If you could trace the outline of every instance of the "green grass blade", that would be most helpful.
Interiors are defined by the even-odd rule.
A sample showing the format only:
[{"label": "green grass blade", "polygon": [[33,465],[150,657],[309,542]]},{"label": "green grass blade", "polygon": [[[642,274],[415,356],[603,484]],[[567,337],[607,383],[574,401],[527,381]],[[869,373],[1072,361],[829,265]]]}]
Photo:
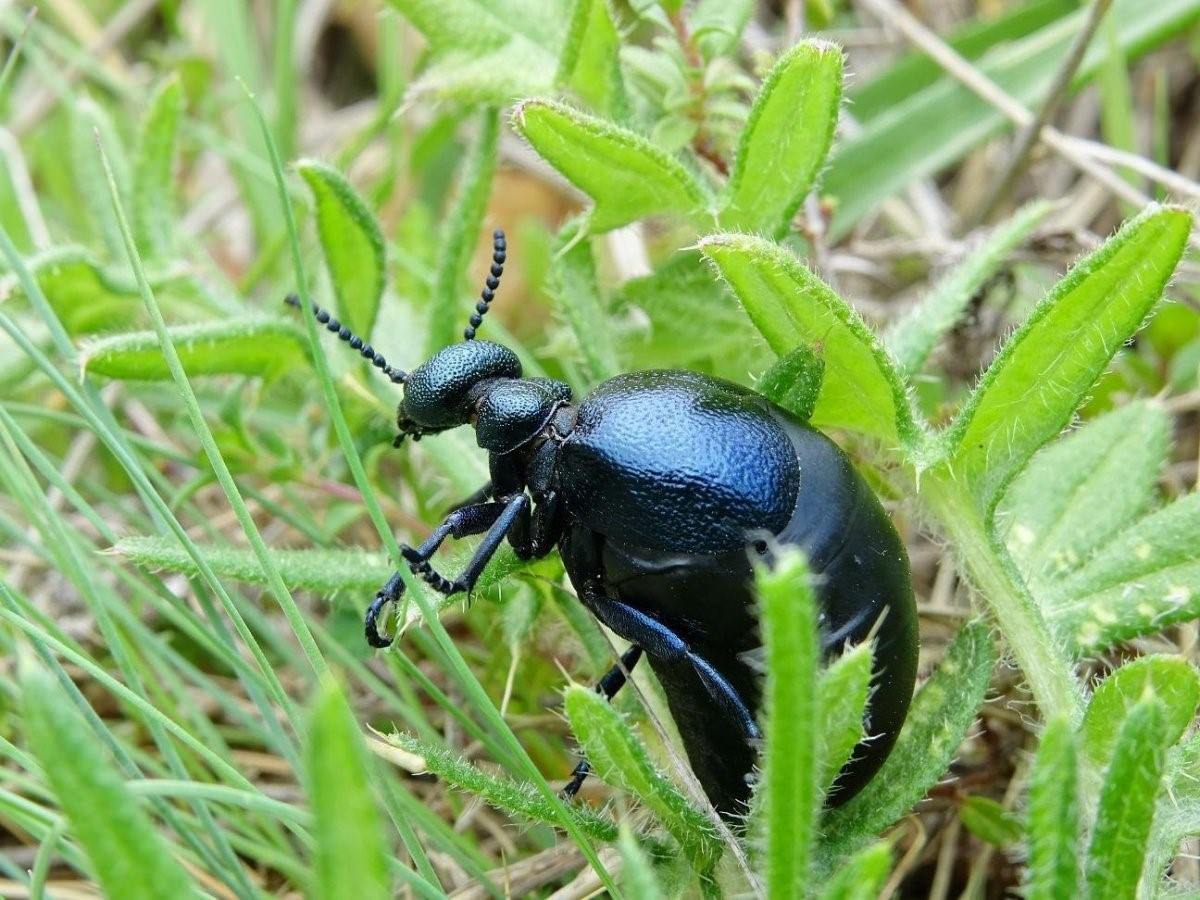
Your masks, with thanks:
[{"label": "green grass blade", "polygon": [[721,854],[721,847],[706,816],[693,806],[674,785],[653,766],[642,744],[633,733],[627,721],[596,691],[572,684],[565,692],[564,709],[572,728],[595,772],[606,781],[631,793],[656,815],[661,823],[678,843],[697,871],[703,874],[711,870]]},{"label": "green grass blade", "polygon": [[1200,616],[1200,549],[1195,536],[1200,533],[1200,493],[1193,492],[1136,522],[1096,551],[1091,562],[1048,588],[1044,599],[1047,617],[1055,631],[1078,653],[1097,652],[1122,640],[1160,631],[1170,625]]},{"label": "green grass blade", "polygon": [[359,728],[336,681],[327,677],[322,681],[310,719],[306,757],[307,788],[314,815],[316,840],[313,881],[310,896],[319,900],[385,900],[393,895],[380,813],[369,787],[368,758]]},{"label": "green grass blade", "polygon": [[825,884],[819,896],[823,900],[874,900],[878,895],[891,867],[892,858],[891,849],[887,843],[879,842],[868,846],[850,858]]},{"label": "green grass blade", "polygon": [[132,210],[134,233],[138,244],[146,248],[151,257],[167,258],[173,249],[175,221],[171,200],[174,190],[172,167],[174,163],[178,131],[184,105],[183,87],[178,77],[172,76],[162,83],[151,97],[141,127],[132,178]]},{"label": "green grass blade", "polygon": [[823,41],[804,41],[782,55],[765,78],[742,133],[727,189],[728,203],[719,217],[723,229],[780,234],[785,228],[811,188],[830,148],[837,122],[842,89],[843,63],[841,49]]},{"label": "green grass blade", "polygon": [[760,570],[756,574],[765,657],[765,680],[763,698],[763,728],[765,744],[760,780],[754,796],[755,815],[750,829],[760,831],[765,845],[763,862],[767,894],[772,898],[802,898],[807,895],[820,801],[820,762],[821,736],[815,726],[822,718],[817,682],[820,654],[815,603],[808,566],[800,554],[782,555],[772,571]]},{"label": "green grass blade", "polygon": [[99,134],[115,155],[114,163],[116,183],[122,195],[127,194],[128,180],[123,158],[112,121],[100,106],[88,98],[75,103],[71,115],[71,156],[76,187],[103,242],[110,258],[120,258],[123,251],[120,230],[108,201],[105,172],[95,154],[96,134]]},{"label": "green grass blade", "polygon": [[575,240],[583,223],[572,222],[562,228],[556,242],[547,282],[547,289],[572,330],[583,355],[590,381],[596,383],[617,374],[619,365],[597,279],[595,260],[590,240]]},{"label": "green grass blade", "polygon": [[457,198],[443,228],[436,270],[427,351],[429,356],[461,337],[460,332],[474,306],[463,298],[463,287],[470,260],[475,252],[485,216],[497,158],[499,119],[497,111],[490,109],[483,112],[480,130],[472,152],[466,160]]},{"label": "green grass blade", "polygon": [[1158,493],[1158,475],[1166,459],[1170,442],[1170,421],[1162,405],[1139,400],[1097,418],[1038,452],[1006,492],[997,512],[1007,547],[1036,594],[1053,593],[1056,583],[1092,559],[1098,549],[1152,505]]},{"label": "green grass blade", "polygon": [[1155,655],[1140,658],[1120,667],[1103,681],[1095,692],[1087,709],[1081,731],[1082,750],[1086,758],[1099,769],[1108,765],[1118,741],[1120,732],[1134,705],[1147,695],[1153,694],[1161,707],[1163,716],[1162,728],[1165,745],[1175,744],[1193,720],[1200,701],[1200,676],[1193,665],[1180,656]]},{"label": "green grass blade", "polygon": [[1163,706],[1151,690],[1131,708],[1120,729],[1101,791],[1096,821],[1088,850],[1085,871],[1089,900],[1121,900],[1134,896],[1145,864],[1145,853],[1162,779],[1166,753],[1170,735]]},{"label": "green grass blade", "polygon": [[30,663],[21,679],[25,708],[25,725],[30,744],[71,825],[70,833],[82,844],[107,895],[135,900],[163,897],[198,897],[186,873],[146,815],[129,792],[67,696],[48,673]]},{"label": "green grass blade", "polygon": [[1050,211],[1050,203],[1034,202],[1025,207],[1009,220],[992,231],[983,243],[938,283],[929,295],[897,322],[886,337],[885,342],[901,371],[910,376],[920,371],[939,338],[957,324],[976,294],[1005,262],[1009,253],[1024,241]]},{"label": "green grass blade", "polygon": [[1026,897],[1030,900],[1048,900],[1076,896],[1079,876],[1079,797],[1077,753],[1074,733],[1067,718],[1057,718],[1047,725],[1040,740],[1030,785],[1026,824],[1028,839],[1028,870],[1026,878]]},{"label": "green grass blade", "polygon": [[[166,332],[175,346],[184,372],[191,376],[235,374],[269,377],[307,365],[306,350],[302,334],[294,324],[285,320],[254,317],[224,319],[210,323],[169,327]],[[157,332],[140,331],[108,336],[87,343],[80,349],[80,364],[84,372],[121,380],[169,380],[172,376],[171,369],[162,351]]]},{"label": "green grass blade", "polygon": [[937,670],[916,694],[895,747],[874,779],[854,798],[825,816],[822,861],[826,869],[858,850],[909,811],[944,774],[974,720],[987,689],[994,661],[994,652],[987,624],[976,621],[963,626]]},{"label": "green grass blade", "polygon": [[364,202],[339,172],[317,161],[305,160],[296,164],[296,169],[308,185],[314,197],[318,233],[337,302],[336,311],[340,320],[362,339],[370,340],[386,281],[385,243],[377,220]]},{"label": "green grass blade", "polygon": [[541,156],[594,201],[594,207],[587,220],[587,233],[600,233],[649,216],[674,215],[700,221],[710,201],[701,185],[681,163],[636,133],[547,99],[526,100],[514,109],[511,124]]},{"label": "green grass blade", "polygon": [[1092,255],[1079,262],[1042,302],[1003,347],[946,435],[956,473],[966,480],[984,509],[993,507],[1002,491],[1038,448],[1058,434],[1119,348],[1135,333],[1159,298],[1183,252],[1192,223],[1191,214],[1182,209],[1153,207],[1128,223]]},{"label": "green grass blade", "polygon": [[885,349],[857,312],[787,250],[761,238],[726,233],[702,239],[700,248],[730,285],[749,316],[777,355],[783,356],[800,346],[819,347],[825,364],[824,377],[812,419],[814,425],[852,428],[887,441],[915,445],[920,435],[904,385]]}]

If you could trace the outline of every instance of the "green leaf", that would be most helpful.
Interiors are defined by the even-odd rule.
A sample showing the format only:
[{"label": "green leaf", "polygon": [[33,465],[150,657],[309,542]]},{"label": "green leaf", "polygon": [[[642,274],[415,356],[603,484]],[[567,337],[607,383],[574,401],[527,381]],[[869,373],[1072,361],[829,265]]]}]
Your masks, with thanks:
[{"label": "green leaf", "polygon": [[1095,551],[1152,504],[1157,494],[1157,477],[1169,450],[1170,420],[1162,406],[1149,401],[1138,401],[1103,415],[1037,453],[1007,491],[998,509],[997,520],[1002,523],[1005,543],[1036,595],[1053,591],[1056,582],[1088,561]]},{"label": "green leaf", "polygon": [[574,0],[570,23],[559,60],[556,83],[572,90],[595,111],[617,120],[625,118],[628,108],[628,101],[619,64],[620,37],[610,15],[606,0]]},{"label": "green leaf", "polygon": [[994,654],[988,625],[976,620],[964,626],[947,651],[942,663],[914,698],[896,745],[878,773],[860,793],[826,815],[822,853],[823,868],[828,869],[859,849],[908,812],[944,774],[973,723],[990,681]]},{"label": "green leaf", "polygon": [[64,690],[45,669],[31,665],[22,672],[25,735],[70,825],[69,835],[79,842],[89,857],[97,880],[107,896],[133,900],[167,897],[197,897],[190,880],[167,843],[125,785],[105,751]]},{"label": "green leaf", "polygon": [[820,894],[821,900],[873,900],[878,896],[891,867],[892,856],[890,846],[883,840],[866,847],[850,858],[826,883]]},{"label": "green leaf", "polygon": [[699,249],[712,260],[772,349],[782,357],[801,345],[816,348],[825,361],[824,378],[812,418],[814,426],[846,427],[889,441],[915,444],[920,436],[904,386],[880,342],[855,311],[788,251],[770,241],[745,235],[725,234],[703,238]]},{"label": "green leaf", "polygon": [[[305,337],[295,324],[286,320],[247,317],[227,319],[195,325],[174,326],[168,329],[188,376],[232,374],[275,376],[295,367],[307,367],[307,345]],[[114,335],[88,342],[81,348],[80,365],[85,372],[123,380],[167,380],[171,378],[156,335],[152,330]]]},{"label": "green leaf", "polygon": [[1200,698],[1200,677],[1193,666],[1182,657],[1155,655],[1140,658],[1122,666],[1104,680],[1094,694],[1086,712],[1081,732],[1082,748],[1089,760],[1098,768],[1108,765],[1118,739],[1119,732],[1134,706],[1147,696],[1153,695],[1162,708],[1165,745],[1174,744],[1193,721]]},{"label": "green leaf", "polygon": [[636,133],[547,99],[525,100],[514,109],[512,125],[540,155],[595,202],[588,220],[587,233],[603,232],[652,215],[676,215],[701,221],[710,202],[702,186],[678,161]]},{"label": "green leaf", "polygon": [[1159,631],[1175,623],[1200,616],[1200,549],[1195,536],[1200,533],[1200,493],[1191,493],[1138,521],[1097,551],[1089,564],[1051,586],[1044,600],[1047,617],[1057,634],[1078,652],[1096,652],[1119,641]]},{"label": "green leaf", "polygon": [[660,883],[651,860],[640,844],[629,825],[624,822],[620,829],[618,844],[622,862],[622,887],[633,900],[663,900],[667,896]]},{"label": "green leaf", "polygon": [[610,332],[610,327],[597,279],[595,262],[591,243],[586,239],[578,239],[581,222],[570,222],[561,229],[556,241],[546,286],[557,307],[569,324],[583,355],[589,377],[593,384],[619,373],[619,365]]},{"label": "green leaf", "polygon": [[977,795],[966,797],[959,809],[960,819],[965,827],[978,838],[997,847],[1005,847],[1017,842],[1022,834],[1021,822],[1014,815],[993,799]]},{"label": "green leaf", "polygon": [[1005,487],[1039,447],[1057,435],[1120,347],[1135,333],[1161,295],[1185,247],[1192,219],[1183,209],[1153,207],[1131,221],[1094,253],[1079,262],[1039,305],[1001,350],[947,433],[955,473],[966,480],[983,507],[990,510]]},{"label": "green leaf", "polygon": [[112,121],[102,108],[88,98],[71,105],[71,140],[70,153],[76,188],[108,252],[109,259],[124,259],[124,246],[116,216],[108,199],[109,191],[97,148],[97,140],[102,142],[109,157],[121,196],[128,196],[129,177],[123,151]]},{"label": "green leaf", "polygon": [[821,737],[820,787],[826,791],[864,736],[864,720],[871,690],[872,672],[871,644],[864,643],[844,653],[828,667],[821,677],[818,690],[820,716],[818,733]]},{"label": "green leaf", "polygon": [[572,729],[593,768],[604,780],[633,794],[656,815],[700,873],[708,873],[721,855],[721,847],[707,818],[689,802],[671,782],[654,768],[644,748],[622,716],[596,692],[578,685],[570,685],[565,692],[564,708]]},{"label": "green leaf", "polygon": [[810,866],[820,804],[820,738],[812,724],[821,721],[822,713],[818,700],[817,675],[821,652],[817,629],[817,616],[809,569],[801,553],[781,555],[772,570],[760,569],[755,573],[765,658],[763,698],[763,729],[765,745],[761,760],[762,772],[753,798],[754,816],[750,829],[761,829],[764,846],[763,864],[767,892],[772,898],[803,897],[808,893]]},{"label": "green leaf", "polygon": [[168,258],[173,250],[173,236],[176,218],[173,209],[174,182],[172,172],[175,156],[177,136],[185,100],[180,79],[174,75],[161,84],[151,98],[142,122],[133,174],[133,194],[132,215],[135,238],[140,249],[152,257]]},{"label": "green leaf", "polygon": [[732,53],[736,48],[755,7],[753,0],[696,0],[688,16],[692,39],[699,48],[704,59],[711,60],[715,57]]},{"label": "green leaf", "polygon": [[1134,896],[1144,867],[1146,848],[1161,784],[1170,731],[1162,703],[1150,692],[1131,708],[1119,731],[1101,792],[1097,815],[1085,867],[1088,895],[1091,900],[1121,900]]},{"label": "green leaf", "polygon": [[799,346],[778,360],[762,377],[756,386],[758,391],[805,422],[811,419],[818,400],[824,377],[824,358],[806,346]]},{"label": "green leaf", "polygon": [[437,263],[427,348],[428,357],[462,337],[459,331],[467,320],[468,306],[463,300],[463,284],[482,229],[495,170],[498,148],[499,120],[497,110],[489,109],[483,112],[479,134],[472,151],[465,162],[456,200],[443,229]]},{"label": "green leaf", "polygon": [[728,186],[728,204],[720,215],[721,226],[728,230],[764,231],[774,235],[782,232],[810,190],[829,150],[838,118],[843,72],[842,50],[826,42],[806,40],[782,55],[765,79],[743,131]]},{"label": "green leaf", "polygon": [[308,185],[314,197],[318,232],[337,302],[336,311],[340,320],[365,341],[371,337],[386,279],[385,244],[378,222],[364,202],[339,172],[317,161],[305,160],[297,163],[296,168]]},{"label": "green leaf", "polygon": [[321,900],[383,900],[392,896],[389,863],[380,814],[369,785],[368,758],[359,727],[337,682],[327,676],[321,685],[310,721],[305,759],[308,795],[314,814],[316,843],[313,881],[309,896]]},{"label": "green leaf", "polygon": [[[822,182],[822,192],[835,200],[836,211],[829,228],[829,239],[836,241],[884,200],[917,180],[940,172],[988,138],[1010,127],[1003,113],[939,68],[935,82],[923,90],[913,90],[914,82],[901,80],[873,107],[879,111],[860,132],[838,144]],[[979,70],[1029,109],[1039,107],[1088,11],[1078,7],[1076,12],[1015,41],[1001,37],[977,62]],[[1108,16],[1119,39],[1120,51],[1127,59],[1153,47],[1200,19],[1200,3],[1195,0],[1160,0],[1149,5],[1142,0],[1115,0]],[[1094,78],[1107,53],[1102,41],[1094,41],[1072,81],[1077,87]]]},{"label": "green leaf", "polygon": [[[110,331],[133,323],[142,309],[135,285],[115,272],[105,269],[93,255],[82,247],[67,245],[56,247],[25,260],[27,267],[35,277],[47,301],[69,334],[76,335]],[[0,297],[24,295],[14,272],[0,278]]]},{"label": "green leaf", "polygon": [[939,338],[956,325],[977,293],[983,288],[994,273],[1004,265],[1010,252],[1020,244],[1046,216],[1052,206],[1045,202],[1035,202],[1026,206],[1005,223],[995,228],[974,251],[939,282],[929,295],[900,319],[887,335],[885,342],[903,373],[911,375],[920,371]]},{"label": "green leaf", "polygon": [[[375,593],[396,570],[385,555],[358,550],[289,550],[269,549],[270,557],[288,589],[308,589],[325,595],[343,591],[362,594],[364,601]],[[166,570],[196,577],[198,572],[193,560],[173,539],[156,536],[137,536],[120,539],[112,550],[147,571]],[[200,549],[211,568],[218,575],[251,584],[266,585],[267,577],[253,552],[247,549],[202,545]],[[528,569],[529,563],[518,559],[509,547],[502,546],[476,582],[475,595],[485,595],[509,576]],[[449,572],[459,572],[472,555],[472,548],[465,547],[447,555],[437,564]],[[422,614],[410,605],[409,613],[400,630],[420,622]],[[450,607],[461,598],[439,598],[440,608]]]},{"label": "green leaf", "polygon": [[1076,896],[1079,873],[1078,845],[1080,828],[1077,749],[1071,723],[1063,717],[1048,723],[1040,739],[1030,785],[1026,824],[1028,839],[1028,855],[1026,894],[1027,900],[1053,900]]}]

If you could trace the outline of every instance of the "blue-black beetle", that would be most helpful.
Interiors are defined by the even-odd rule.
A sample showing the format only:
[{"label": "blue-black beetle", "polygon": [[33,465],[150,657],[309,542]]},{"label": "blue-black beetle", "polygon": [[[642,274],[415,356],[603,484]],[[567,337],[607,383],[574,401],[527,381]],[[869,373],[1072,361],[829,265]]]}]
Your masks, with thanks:
[{"label": "blue-black beetle", "polygon": [[[613,697],[644,652],[662,684],[693,769],[715,808],[728,817],[743,815],[760,736],[756,720],[761,688],[752,657],[760,645],[751,572],[755,559],[769,563],[776,548],[789,545],[803,550],[815,577],[825,654],[874,636],[875,672],[865,738],[835,783],[830,802],[845,802],[873,776],[889,753],[909,707],[917,664],[917,624],[906,550],[878,500],[837,445],[766,398],[740,385],[692,372],[654,369],[615,376],[576,403],[567,384],[546,378],[524,378],[517,356],[503,345],[474,339],[502,274],[507,252],[503,232],[495,232],[491,273],[461,342],[447,347],[409,374],[398,370],[321,308],[312,307],[321,322],[403,388],[396,442],[470,424],[489,459],[491,481],[450,513],[422,545],[402,549],[413,572],[442,594],[470,591],[503,539],[523,558],[541,557],[557,547],[581,603],[631,647],[597,687]],[[429,562],[445,538],[486,534],[461,575],[451,581],[436,572]],[[388,646],[377,627],[380,614],[405,589],[398,573],[379,591],[366,616],[366,637],[373,646]],[[564,791],[574,795],[588,772],[581,762]]]}]

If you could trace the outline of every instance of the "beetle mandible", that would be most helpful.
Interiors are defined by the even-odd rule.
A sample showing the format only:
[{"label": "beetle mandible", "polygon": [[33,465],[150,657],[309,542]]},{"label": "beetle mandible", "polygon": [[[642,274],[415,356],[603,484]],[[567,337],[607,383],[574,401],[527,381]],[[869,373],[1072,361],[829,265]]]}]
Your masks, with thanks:
[{"label": "beetle mandible", "polygon": [[[547,378],[525,378],[512,350],[475,337],[499,285],[507,252],[504,233],[495,231],[492,267],[462,341],[445,348],[410,373],[401,372],[319,306],[312,306],[318,320],[404,389],[395,443],[470,424],[488,457],[491,480],[458,507],[418,547],[403,546],[402,554],[413,572],[445,596],[469,591],[505,538],[520,558],[539,558],[557,548],[578,598],[599,621],[632,645],[596,688],[611,700],[644,654],[662,684],[694,771],[714,807],[728,818],[744,815],[759,741],[760,678],[751,658],[760,645],[753,580],[755,561],[770,565],[777,547],[797,547],[807,556],[818,601],[822,647],[827,656],[874,636],[873,688],[864,738],[835,783],[830,802],[843,803],[869,781],[888,755],[908,710],[917,668],[917,624],[906,550],[879,501],[839,448],[824,435],[749,388],[698,373],[674,370],[637,371],[610,378],[577,402],[567,384]],[[445,539],[482,534],[483,540],[457,579],[445,578],[430,563]],[[381,589],[366,613],[365,632],[373,647],[389,646],[378,627],[380,615],[405,589],[398,572]],[[563,791],[575,795],[589,770],[582,761]]]}]

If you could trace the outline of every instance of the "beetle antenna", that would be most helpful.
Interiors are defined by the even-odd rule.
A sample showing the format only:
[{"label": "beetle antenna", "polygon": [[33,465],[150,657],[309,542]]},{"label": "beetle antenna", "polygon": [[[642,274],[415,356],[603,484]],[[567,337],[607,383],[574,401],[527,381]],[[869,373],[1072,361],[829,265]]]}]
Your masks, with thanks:
[{"label": "beetle antenna", "polygon": [[493,255],[490,273],[485,281],[485,285],[481,292],[480,300],[476,305],[476,310],[469,319],[469,325],[464,331],[464,340],[469,341],[474,339],[484,317],[490,309],[489,305],[495,297],[495,292],[498,287],[506,258],[506,238],[503,229],[496,229],[493,235]]},{"label": "beetle antenna", "polygon": [[[377,368],[393,383],[403,384],[407,377],[407,373],[389,365],[383,355],[374,350],[372,346],[366,343],[327,311],[313,302],[312,307],[316,320],[343,341],[347,342],[351,348],[357,351]],[[296,308],[302,308],[302,304],[298,296],[293,293],[285,297],[285,303]]]}]

